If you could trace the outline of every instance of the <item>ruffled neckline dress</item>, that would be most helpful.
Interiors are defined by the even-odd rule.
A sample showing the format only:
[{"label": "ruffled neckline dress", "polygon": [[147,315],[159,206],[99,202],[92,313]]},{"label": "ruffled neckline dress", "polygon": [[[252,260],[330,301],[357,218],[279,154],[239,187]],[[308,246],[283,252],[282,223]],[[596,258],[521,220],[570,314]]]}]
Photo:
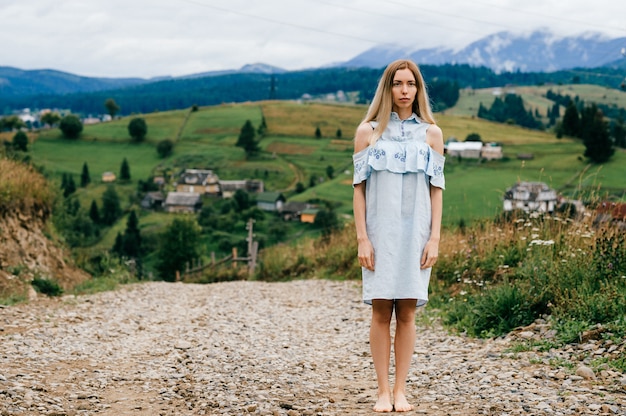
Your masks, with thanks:
[{"label": "ruffled neckline dress", "polygon": [[[382,136],[373,144],[353,155],[354,172],[353,185],[366,181],[366,223],[368,236],[374,248],[375,271],[362,268],[363,286],[363,301],[370,305],[373,299],[417,299],[417,305],[422,307],[428,300],[428,287],[431,269],[420,269],[420,261],[424,247],[430,236],[431,218],[430,185],[445,189],[444,168],[445,158],[426,143],[426,133],[431,124],[424,122],[415,114],[403,121],[394,111]],[[371,121],[372,128],[376,128],[376,123]]]}]

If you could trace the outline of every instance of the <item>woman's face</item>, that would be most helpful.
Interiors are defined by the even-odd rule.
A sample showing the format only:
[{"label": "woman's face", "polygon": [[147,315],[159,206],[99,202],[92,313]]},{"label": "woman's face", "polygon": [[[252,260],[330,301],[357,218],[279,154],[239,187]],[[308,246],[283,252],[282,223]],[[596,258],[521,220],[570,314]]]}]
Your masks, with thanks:
[{"label": "woman's face", "polygon": [[417,84],[413,73],[410,69],[406,68],[404,69],[396,70],[393,80],[392,88],[393,104],[393,110],[398,114],[410,111],[412,112],[412,105],[416,98],[417,90]]}]

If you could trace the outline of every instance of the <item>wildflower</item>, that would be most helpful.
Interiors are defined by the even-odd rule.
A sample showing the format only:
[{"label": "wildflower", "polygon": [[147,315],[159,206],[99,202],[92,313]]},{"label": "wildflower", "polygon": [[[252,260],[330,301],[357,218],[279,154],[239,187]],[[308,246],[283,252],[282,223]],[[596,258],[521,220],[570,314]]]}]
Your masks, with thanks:
[{"label": "wildflower", "polygon": [[534,239],[536,240],[532,240],[529,245],[531,246],[534,245],[553,245],[555,241],[551,240],[544,240]]}]

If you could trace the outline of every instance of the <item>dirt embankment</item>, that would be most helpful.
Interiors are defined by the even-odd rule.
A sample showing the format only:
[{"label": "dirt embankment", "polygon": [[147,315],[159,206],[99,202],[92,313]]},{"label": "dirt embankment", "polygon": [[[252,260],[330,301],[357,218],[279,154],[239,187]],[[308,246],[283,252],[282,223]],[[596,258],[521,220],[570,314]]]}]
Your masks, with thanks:
[{"label": "dirt embankment", "polygon": [[30,283],[34,277],[54,279],[65,291],[79,283],[89,278],[88,274],[75,266],[70,258],[69,252],[58,244],[52,241],[46,236],[44,215],[16,213],[6,213],[0,217],[0,298],[18,297],[29,294]]}]

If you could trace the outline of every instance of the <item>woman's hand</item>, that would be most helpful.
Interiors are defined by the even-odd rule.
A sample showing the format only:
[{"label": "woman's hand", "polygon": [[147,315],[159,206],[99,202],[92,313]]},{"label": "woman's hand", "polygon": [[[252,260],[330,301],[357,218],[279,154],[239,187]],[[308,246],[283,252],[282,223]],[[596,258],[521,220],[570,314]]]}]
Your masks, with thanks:
[{"label": "woman's hand", "polygon": [[438,258],[438,248],[439,242],[431,239],[426,244],[422,256],[420,264],[420,268],[423,269],[429,268],[434,266]]},{"label": "woman's hand", "polygon": [[369,270],[374,271],[374,250],[372,245],[369,239],[365,239],[358,242],[358,254],[359,264]]}]

